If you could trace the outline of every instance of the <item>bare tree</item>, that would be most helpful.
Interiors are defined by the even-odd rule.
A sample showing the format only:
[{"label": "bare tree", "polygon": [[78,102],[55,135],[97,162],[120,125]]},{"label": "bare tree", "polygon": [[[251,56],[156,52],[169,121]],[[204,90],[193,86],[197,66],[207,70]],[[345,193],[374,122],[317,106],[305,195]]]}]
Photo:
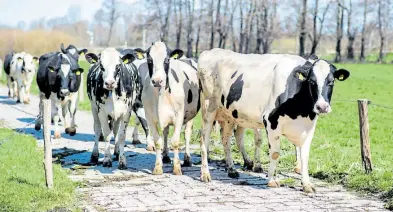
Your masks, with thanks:
[{"label": "bare tree", "polygon": [[305,54],[305,44],[307,32],[306,31],[306,24],[307,6],[307,0],[303,0],[302,2],[303,4],[300,19],[300,30],[299,43],[300,47],[299,50],[299,54],[300,56],[304,56]]},{"label": "bare tree", "polygon": [[[257,3],[256,7],[257,7],[256,17],[257,33],[257,39],[255,53],[267,53],[270,51],[270,47],[274,39],[273,35],[275,31],[275,27],[274,29],[276,18],[277,8],[277,4],[276,0],[264,0],[261,2]],[[262,49],[261,51],[261,47],[262,45]]]},{"label": "bare tree", "polygon": [[[166,42],[168,41],[169,25],[169,19],[171,15],[172,5],[172,0],[163,0],[165,1],[154,0],[155,6],[157,9],[158,14],[160,22],[161,29],[160,32],[160,38],[162,42]],[[164,3],[165,7],[166,6],[166,12],[164,15],[163,11],[165,8],[162,8]],[[163,4],[160,4],[160,2],[163,3]]]},{"label": "bare tree", "polygon": [[364,5],[363,22],[362,28],[361,43],[361,47],[359,60],[362,61],[364,61],[365,57],[365,41],[366,25],[367,20],[368,6],[368,0],[364,0]]},{"label": "bare tree", "polygon": [[341,43],[343,35],[344,17],[344,9],[343,5],[340,0],[337,0],[337,4],[336,21],[336,55],[334,61],[335,62],[341,62]]},{"label": "bare tree", "polygon": [[[216,22],[217,20],[217,31],[219,35],[219,42],[218,47],[220,48],[224,48],[225,50],[227,37],[230,27],[231,29],[231,24],[233,24],[234,13],[237,7],[239,1],[237,0],[231,0],[231,8],[229,9],[229,0],[225,0],[225,7],[224,12],[222,16],[218,16]],[[220,8],[217,8],[217,14],[220,14]],[[229,20],[228,21],[228,17],[229,15]],[[219,0],[220,3],[221,0]],[[229,10],[229,14],[228,13]]]},{"label": "bare tree", "polygon": [[348,39],[347,52],[347,59],[350,60],[354,60],[354,50],[353,46],[357,32],[357,27],[353,28],[352,27],[352,15],[353,9],[352,0],[349,0],[349,6],[347,10],[348,14],[347,21],[347,35]]},{"label": "bare tree", "polygon": [[106,21],[108,22],[109,27],[109,31],[107,39],[106,46],[109,46],[110,41],[112,36],[113,28],[117,20],[120,16],[118,12],[117,11],[117,1],[115,0],[111,0],[107,1],[104,1],[103,4],[103,8],[105,12],[108,16]]},{"label": "bare tree", "polygon": [[200,7],[198,24],[196,37],[195,52],[195,57],[198,57],[199,45],[200,40],[201,28],[203,13],[203,2],[205,1],[201,0],[200,1]]},{"label": "bare tree", "polygon": [[186,9],[188,18],[187,31],[187,52],[186,57],[190,57],[189,58],[193,56],[192,45],[193,39],[192,35],[193,29],[194,13],[195,7],[195,0],[187,0],[186,3]]},{"label": "bare tree", "polygon": [[378,28],[380,39],[379,55],[378,60],[379,63],[382,63],[384,58],[384,54],[383,50],[384,50],[386,36],[386,32],[385,31],[388,26],[389,20],[388,22],[390,10],[390,1],[388,0],[378,0]]},{"label": "bare tree", "polygon": [[[175,1],[174,9],[176,22],[177,25],[176,30],[176,48],[180,48],[181,36],[183,21],[183,14],[182,7],[183,3],[182,0],[178,0],[177,2]],[[187,1],[189,0],[185,0]]]},{"label": "bare tree", "polygon": [[210,49],[213,49],[214,47],[214,43],[215,29],[214,16],[213,18],[214,8],[214,0],[210,0],[210,7],[209,14],[211,27],[210,38]]},{"label": "bare tree", "polygon": [[[245,21],[243,12],[244,4],[241,4],[240,11],[240,32],[239,51],[241,53],[248,53],[249,51],[249,42],[252,29],[251,25],[252,25],[253,20],[255,12],[256,12],[255,5],[256,0],[246,0],[246,3],[245,3],[248,7],[248,11]],[[244,21],[246,25],[244,26]],[[243,2],[242,0],[241,3]]]},{"label": "bare tree", "polygon": [[[311,48],[310,55],[312,55],[316,53],[316,50],[322,35],[322,31],[324,24],[326,15],[328,11],[330,6],[330,2],[329,1],[323,11],[321,18],[318,13],[319,13],[319,0],[315,0],[315,5],[313,16],[313,28],[312,37],[311,35],[309,36],[311,40]],[[319,22],[319,30],[318,27],[318,20]]]}]

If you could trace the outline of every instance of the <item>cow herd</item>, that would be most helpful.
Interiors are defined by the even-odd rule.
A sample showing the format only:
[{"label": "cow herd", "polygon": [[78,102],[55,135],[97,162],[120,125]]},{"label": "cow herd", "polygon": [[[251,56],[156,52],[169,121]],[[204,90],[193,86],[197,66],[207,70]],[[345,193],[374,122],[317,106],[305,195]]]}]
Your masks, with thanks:
[{"label": "cow herd", "polygon": [[[197,62],[193,59],[185,57],[180,49],[171,50],[164,42],[156,41],[147,49],[117,49],[109,47],[97,54],[90,53],[85,49],[79,50],[71,44],[66,49],[62,43],[59,51],[47,53],[38,58],[24,52],[6,55],[4,63],[10,97],[16,97],[18,102],[29,103],[30,87],[35,74],[40,93],[39,115],[34,129],[40,130],[42,125],[43,99],[50,99],[52,103],[52,117],[55,127],[54,138],[60,138],[59,121],[63,122],[66,133],[72,136],[76,134],[76,124],[77,98],[84,70],[78,64],[80,55],[84,54],[90,65],[87,76],[87,90],[94,122],[95,141],[90,163],[95,164],[99,161],[98,145],[100,140],[105,142],[104,167],[112,167],[112,157],[110,143],[112,132],[115,138],[114,158],[119,161],[118,169],[128,169],[124,148],[127,128],[132,114],[136,115],[137,126],[141,124],[147,138],[147,149],[156,152],[156,161],[152,174],[157,175],[163,174],[163,163],[171,163],[168,146],[169,126],[174,128],[170,141],[174,156],[172,163],[174,175],[182,175],[181,166],[192,166],[190,150],[189,146],[193,127],[193,120],[201,109],[202,117],[202,130],[200,139],[201,157],[201,180],[205,182],[211,181],[208,164],[208,158],[210,135],[215,122],[221,126],[221,137],[225,154],[228,176],[235,178],[239,176],[232,159],[230,138],[234,132],[237,145],[244,159],[244,166],[255,172],[262,172],[260,156],[262,139],[261,130],[266,130],[268,139],[269,153],[268,187],[280,187],[275,174],[277,161],[280,155],[280,137],[283,136],[296,146],[296,172],[302,175],[301,181],[305,192],[316,192],[310,181],[308,171],[308,163],[310,147],[319,115],[331,112],[331,100],[334,83],[346,80],[350,74],[347,70],[337,68],[328,61],[312,56],[305,58],[299,56],[286,54],[242,54],[218,48],[202,52]],[[244,133],[247,128],[254,130],[255,144],[254,160],[251,160],[244,147]],[[179,157],[180,143],[180,136],[183,126],[185,133],[185,152],[182,165]],[[138,133],[133,133],[133,142],[138,143]]]}]

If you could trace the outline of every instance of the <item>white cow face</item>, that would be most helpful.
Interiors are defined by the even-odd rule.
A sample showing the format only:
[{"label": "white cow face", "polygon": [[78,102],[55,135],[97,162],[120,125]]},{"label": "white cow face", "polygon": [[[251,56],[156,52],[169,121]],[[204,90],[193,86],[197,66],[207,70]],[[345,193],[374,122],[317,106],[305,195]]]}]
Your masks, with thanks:
[{"label": "white cow face", "polygon": [[116,89],[119,81],[120,75],[120,71],[125,68],[123,64],[129,64],[133,62],[135,58],[133,54],[127,54],[122,57],[120,53],[116,49],[112,48],[106,48],[101,54],[99,58],[93,53],[89,53],[85,56],[87,61],[92,64],[98,65],[102,72],[103,81],[104,83],[103,87],[108,90],[112,90]]},{"label": "white cow face", "polygon": [[313,111],[318,114],[325,114],[331,112],[331,107],[330,103],[333,91],[334,84],[335,80],[343,81],[347,79],[350,74],[347,70],[343,69],[337,70],[335,66],[328,62],[324,60],[316,60],[312,66],[309,72],[306,80],[309,87],[309,90],[315,102]]},{"label": "white cow face", "polygon": [[22,71],[26,72],[26,74],[31,75],[35,73],[37,68],[38,58],[33,56],[29,54],[26,54],[23,59],[23,64]]},{"label": "white cow face", "polygon": [[149,75],[153,86],[158,88],[167,87],[168,85],[168,72],[170,67],[170,63],[171,59],[179,59],[184,55],[183,51],[179,49],[171,50],[162,42],[155,42],[147,51],[147,60],[149,71]]}]

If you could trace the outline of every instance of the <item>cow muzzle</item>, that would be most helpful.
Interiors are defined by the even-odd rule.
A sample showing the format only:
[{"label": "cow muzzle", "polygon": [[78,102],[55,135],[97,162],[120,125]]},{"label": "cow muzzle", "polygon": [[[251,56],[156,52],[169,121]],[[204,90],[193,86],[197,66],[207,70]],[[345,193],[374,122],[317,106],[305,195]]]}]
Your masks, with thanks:
[{"label": "cow muzzle", "polygon": [[61,89],[60,92],[61,95],[64,96],[68,96],[70,93],[71,92],[67,89]]},{"label": "cow muzzle", "polygon": [[159,88],[163,87],[163,80],[159,78],[156,78],[152,79],[152,85],[155,87]]},{"label": "cow muzzle", "polygon": [[319,101],[315,104],[314,108],[314,112],[318,114],[326,114],[331,112],[331,107],[329,103],[325,101]]},{"label": "cow muzzle", "polygon": [[115,80],[107,80],[106,82],[105,80],[104,87],[104,88],[108,90],[112,90],[116,87],[116,83]]}]

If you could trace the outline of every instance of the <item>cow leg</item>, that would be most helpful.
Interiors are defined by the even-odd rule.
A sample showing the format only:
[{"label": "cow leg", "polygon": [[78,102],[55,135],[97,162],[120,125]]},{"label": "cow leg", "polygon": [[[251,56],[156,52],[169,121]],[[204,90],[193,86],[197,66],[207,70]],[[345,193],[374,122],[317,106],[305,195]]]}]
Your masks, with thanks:
[{"label": "cow leg", "polygon": [[244,147],[244,138],[245,128],[238,126],[237,125],[237,129],[235,131],[235,135],[236,141],[238,148],[242,155],[243,156],[244,164],[243,166],[249,170],[251,170],[253,167],[253,162],[249,157],[249,156]]},{"label": "cow leg", "polygon": [[[60,103],[59,103],[52,107],[53,110],[54,108],[52,115],[54,122],[55,129],[54,136],[55,139],[59,139],[61,138],[61,134],[59,128],[59,123],[60,117],[62,113],[62,107]],[[52,103],[53,105],[53,100]]]},{"label": "cow leg", "polygon": [[222,129],[222,133],[221,135],[222,139],[222,143],[224,147],[225,156],[226,160],[226,164],[228,172],[228,176],[232,178],[238,178],[239,176],[239,174],[236,169],[235,169],[233,160],[231,154],[231,144],[230,139],[232,135],[233,127],[234,126],[233,123],[229,123],[225,121],[221,124]]},{"label": "cow leg", "polygon": [[128,125],[131,113],[128,113],[123,116],[126,118],[120,120],[119,130],[118,130],[116,138],[116,143],[118,143],[119,149],[119,160],[118,169],[125,170],[123,169],[127,169],[127,160],[126,158],[124,149],[126,136],[127,125]]},{"label": "cow leg", "polygon": [[193,118],[186,123],[185,136],[185,148],[184,161],[183,166],[191,167],[192,165],[192,161],[190,151],[190,142],[192,133],[193,123]]},{"label": "cow leg", "polygon": [[308,166],[309,154],[311,143],[314,133],[316,124],[315,120],[314,123],[313,127],[309,132],[303,144],[300,148],[301,168],[302,179],[301,180],[303,188],[303,191],[307,193],[314,193],[315,189],[314,185],[310,182],[308,170]]},{"label": "cow leg", "polygon": [[171,164],[171,160],[169,156],[168,142],[169,126],[168,126],[164,128],[163,132],[164,142],[163,157],[162,159],[163,163]]},{"label": "cow leg", "polygon": [[7,80],[7,86],[9,91],[8,92],[8,97],[13,98],[14,96],[13,86],[13,82],[11,81],[11,77],[8,75],[6,76]]},{"label": "cow leg", "polygon": [[71,124],[68,130],[68,134],[71,136],[74,136],[76,133],[76,125],[75,121],[77,108],[77,104],[78,104],[77,100],[78,96],[77,93],[75,93],[73,98],[69,103],[69,108],[70,118]]},{"label": "cow leg", "polygon": [[269,130],[267,134],[268,134],[269,146],[269,160],[268,179],[268,187],[280,187],[279,181],[276,178],[276,169],[277,161],[279,156],[280,148],[280,136],[278,133],[281,131],[277,130]]},{"label": "cow leg", "polygon": [[106,167],[112,167],[112,162],[110,146],[111,132],[110,125],[109,127],[108,120],[108,116],[106,115],[99,116],[101,127],[105,142],[105,153],[103,162],[103,166]]},{"label": "cow leg", "polygon": [[[171,143],[174,155],[173,162],[173,173],[176,175],[182,175],[181,167],[181,163],[179,157],[180,140],[180,136],[183,124],[184,114],[184,112],[179,112],[176,117],[175,123],[174,126],[174,131],[173,135],[171,139]],[[180,111],[183,111],[183,109],[180,109]]]},{"label": "cow leg", "polygon": [[69,119],[70,112],[68,106],[69,103],[67,102],[66,104],[62,106],[62,120],[63,118],[62,122],[64,119],[63,125],[65,129],[65,133],[68,134],[69,134],[70,122],[70,117]]},{"label": "cow leg", "polygon": [[201,180],[204,182],[210,182],[211,178],[208,165],[208,148],[210,140],[210,136],[212,128],[212,126],[216,116],[216,111],[212,112],[209,112],[208,105],[209,107],[209,100],[204,100],[202,95],[201,94],[202,113],[202,117],[203,121],[201,137],[200,145],[201,149]]},{"label": "cow leg", "polygon": [[41,129],[43,117],[42,118],[43,114],[43,101],[44,95],[41,93],[40,92],[39,99],[40,97],[39,102],[39,113],[37,118],[35,122],[35,130],[38,131]]},{"label": "cow leg", "polygon": [[[157,126],[158,123],[154,124],[149,124],[149,126],[152,132],[155,145],[156,155],[156,159],[155,166],[153,171],[153,175],[162,175],[163,173],[163,168],[162,155],[161,157],[162,151],[162,139],[160,135],[159,134]],[[148,123],[151,123],[149,120]]]},{"label": "cow leg", "polygon": [[138,128],[140,124],[139,120],[137,119],[135,119],[135,125],[133,129],[132,139],[133,138],[132,144],[136,145],[137,144],[141,144],[141,142],[139,138]]},{"label": "cow leg", "polygon": [[254,129],[254,140],[255,144],[254,161],[253,172],[262,173],[263,171],[261,164],[260,156],[262,140],[261,130],[259,129]]},{"label": "cow leg", "polygon": [[[119,160],[120,152],[119,134],[120,130],[121,131],[120,127],[122,120],[122,119],[118,118],[120,119],[118,119],[114,122],[113,131],[115,139],[115,150],[114,148],[115,161]],[[124,149],[124,145],[123,143],[123,147]]]},{"label": "cow leg", "polygon": [[31,81],[30,83],[26,85],[26,95],[25,99],[28,105],[30,102],[30,93]]},{"label": "cow leg", "polygon": [[94,146],[91,157],[90,162],[90,163],[95,165],[96,164],[98,163],[99,155],[99,141],[101,134],[102,129],[101,128],[100,120],[98,116],[98,111],[94,108],[92,106],[92,113],[94,121],[94,125],[95,141]]},{"label": "cow leg", "polygon": [[18,93],[17,99],[17,103],[21,103],[23,101],[25,104],[24,99],[25,88],[22,81],[23,80],[18,80],[16,81],[17,85]]},{"label": "cow leg", "polygon": [[301,158],[300,151],[300,147],[296,147],[295,145],[296,164],[295,169],[294,168],[295,173],[300,174],[301,174]]}]

